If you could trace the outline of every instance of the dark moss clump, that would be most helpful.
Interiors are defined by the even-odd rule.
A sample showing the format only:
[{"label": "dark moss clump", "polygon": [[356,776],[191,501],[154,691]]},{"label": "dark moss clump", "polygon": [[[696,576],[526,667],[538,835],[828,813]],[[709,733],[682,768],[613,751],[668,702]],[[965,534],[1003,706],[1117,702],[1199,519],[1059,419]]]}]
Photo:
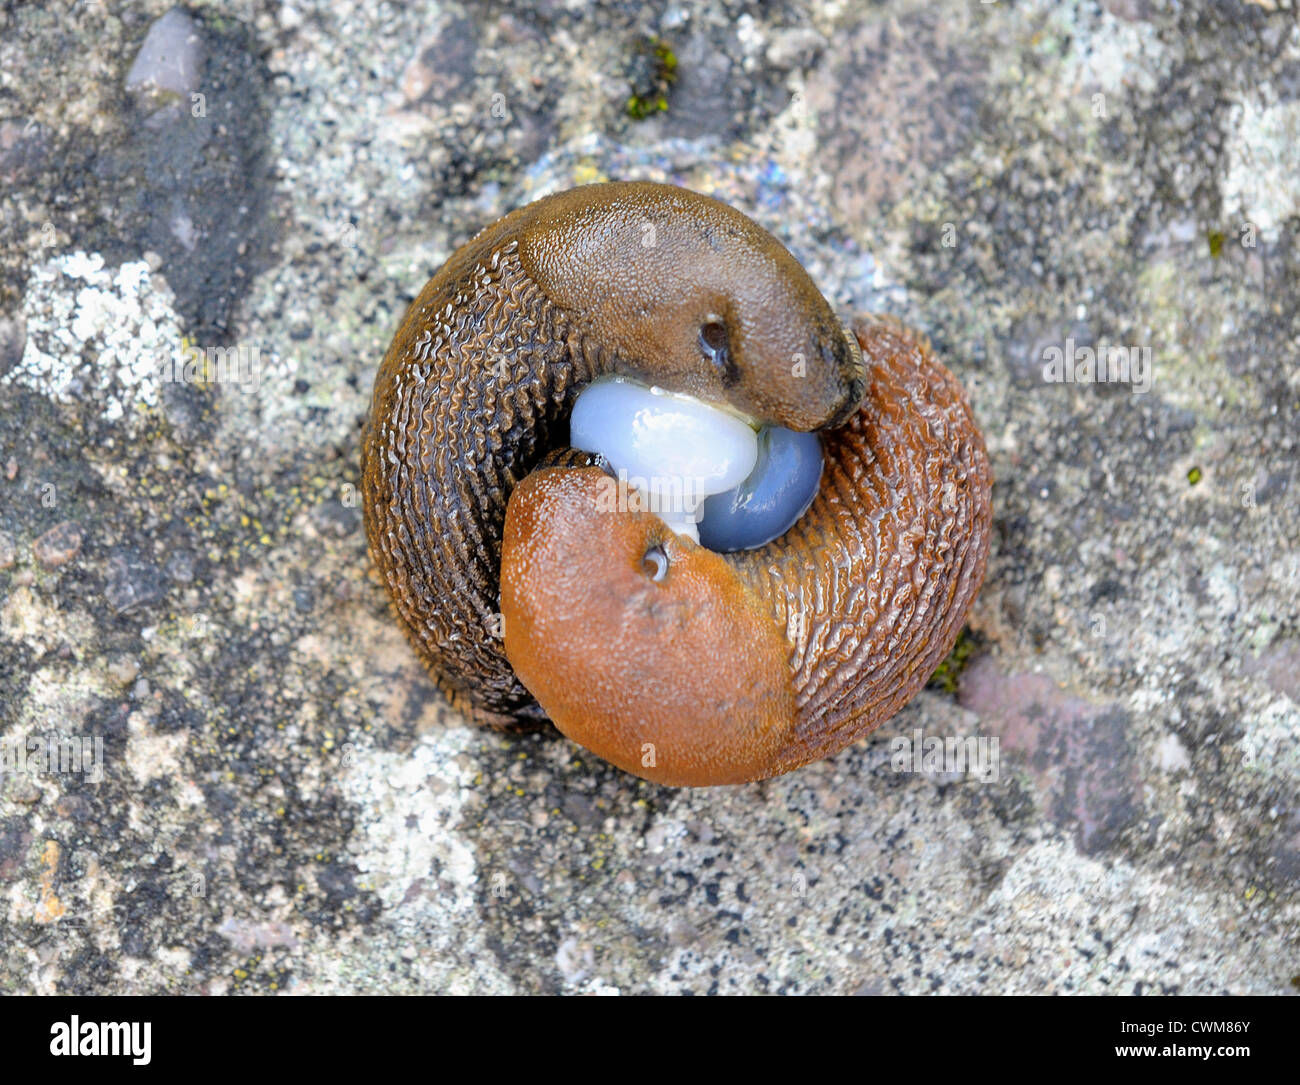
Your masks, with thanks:
[{"label": "dark moss clump", "polygon": [[658,39],[650,39],[642,42],[629,63],[628,74],[631,93],[626,106],[627,115],[635,120],[642,120],[658,112],[666,112],[668,108],[668,92],[677,75],[677,57],[667,44]]},{"label": "dark moss clump", "polygon": [[980,645],[981,639],[967,627],[962,630],[957,639],[952,650],[931,676],[926,688],[937,689],[953,695],[957,692],[960,676]]}]

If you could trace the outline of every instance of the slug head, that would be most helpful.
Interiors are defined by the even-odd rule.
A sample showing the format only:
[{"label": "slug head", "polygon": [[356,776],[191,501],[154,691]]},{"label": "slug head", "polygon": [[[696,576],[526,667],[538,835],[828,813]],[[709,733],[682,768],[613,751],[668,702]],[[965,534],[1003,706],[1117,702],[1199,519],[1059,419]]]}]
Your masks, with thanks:
[{"label": "slug head", "polygon": [[795,710],[787,644],[779,628],[721,557],[676,535],[653,513],[620,510],[613,498],[614,480],[598,467],[539,469],[525,478],[511,494],[505,521],[501,571],[501,597],[505,650],[512,667],[561,732],[599,756],[636,776],[675,787],[741,783],[773,774],[781,750],[789,744]]},{"label": "slug head", "polygon": [[866,387],[862,353],[798,262],[774,237],[738,211],[714,199],[671,186],[646,183],[613,183],[576,188],[530,205],[518,226],[521,260],[553,303],[573,315],[613,358],[615,370],[663,388],[736,409],[759,420],[805,431],[839,424],[855,411]]}]

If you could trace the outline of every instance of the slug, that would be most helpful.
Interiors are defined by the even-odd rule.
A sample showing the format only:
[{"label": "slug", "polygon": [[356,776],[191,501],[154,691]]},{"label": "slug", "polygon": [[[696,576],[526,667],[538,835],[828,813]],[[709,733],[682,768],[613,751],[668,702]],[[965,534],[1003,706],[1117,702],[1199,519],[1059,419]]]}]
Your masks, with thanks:
[{"label": "slug", "polygon": [[984,577],[991,527],[991,470],[966,395],[923,338],[887,318],[859,317],[846,329],[793,256],[763,228],[720,201],[669,185],[620,182],[586,186],[545,198],[506,215],[457,250],[412,303],[378,371],[362,447],[364,513],[370,551],[411,641],[454,706],[481,724],[514,731],[552,723],[572,740],[630,773],[674,787],[731,784],[771,777],[836,752],[884,722],[918,691],[950,650]]}]

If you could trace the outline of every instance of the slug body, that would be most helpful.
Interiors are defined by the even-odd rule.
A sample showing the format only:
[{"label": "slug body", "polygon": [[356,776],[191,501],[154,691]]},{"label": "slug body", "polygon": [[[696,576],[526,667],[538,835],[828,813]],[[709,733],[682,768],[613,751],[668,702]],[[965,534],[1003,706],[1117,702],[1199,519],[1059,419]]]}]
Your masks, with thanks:
[{"label": "slug body", "polygon": [[[370,549],[412,641],[453,703],[482,724],[516,730],[552,721],[567,735],[628,772],[671,785],[704,785],[762,779],[832,753],[882,723],[917,691],[950,649],[983,578],[991,521],[991,478],[984,446],[961,389],[920,338],[887,320],[863,320],[847,332],[800,266],[776,239],[726,204],[672,186],[614,182],[571,190],[514,211],[459,249],[413,302],[379,370],[363,446],[363,492]],[[596,458],[565,452],[573,400],[590,383],[610,374],[718,406],[755,425],[821,432],[824,466],[813,503],[789,530],[761,547],[722,555],[703,548],[653,513],[605,501],[614,481]]]}]

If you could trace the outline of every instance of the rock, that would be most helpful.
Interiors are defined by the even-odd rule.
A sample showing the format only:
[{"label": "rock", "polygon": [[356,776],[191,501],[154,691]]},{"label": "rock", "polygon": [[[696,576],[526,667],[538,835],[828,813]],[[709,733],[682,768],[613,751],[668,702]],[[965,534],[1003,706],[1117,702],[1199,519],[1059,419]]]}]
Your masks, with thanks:
[{"label": "rock", "polygon": [[[1300,587],[1300,455],[1294,356],[1300,320],[1294,132],[1300,67],[1290,20],[1259,5],[980,5],[671,3],[658,13],[554,0],[513,8],[293,3],[192,6],[156,21],[203,63],[123,89],[161,30],[120,6],[0,5],[5,71],[0,110],[0,741],[48,725],[103,741],[104,777],[0,771],[0,991],[23,993],[1112,993],[1291,993],[1300,910],[1300,658],[1293,618]],[[443,698],[406,641],[366,552],[357,455],[375,369],[412,298],[459,242],[533,196],[610,176],[673,180],[736,204],[782,237],[841,312],[891,311],[926,333],[968,390],[997,476],[990,572],[970,619],[970,665],[836,758],[755,786],[680,792],[641,784],[551,733],[509,737],[472,726]],[[1043,383],[1043,350],[1066,343],[1151,348],[1152,388]],[[158,383],[156,350],[256,348],[258,388]],[[999,740],[997,774],[893,766],[893,744],[918,730],[930,738]],[[632,82],[667,93],[668,109],[634,123],[625,110]]]},{"label": "rock", "polygon": [[83,543],[83,531],[81,525],[73,521],[64,521],[49,530],[35,540],[32,547],[33,555],[38,563],[48,568],[55,568],[65,565],[79,554]]},{"label": "rock", "polygon": [[44,128],[33,119],[0,121],[0,183],[13,184],[34,178],[46,164],[49,144]]},{"label": "rock", "polygon": [[112,609],[118,614],[127,613],[151,605],[162,599],[164,592],[161,573],[156,566],[140,557],[139,553],[131,548],[121,548],[110,554],[108,561],[105,597]]},{"label": "rock", "polygon": [[164,105],[183,105],[188,109],[191,94],[197,91],[201,85],[206,54],[205,46],[200,25],[179,7],[168,11],[152,23],[126,77],[125,88],[143,109],[152,110]]},{"label": "rock", "polygon": [[25,323],[22,313],[12,317],[0,317],[0,378],[9,372],[21,359],[26,342]]},{"label": "rock", "polygon": [[825,45],[825,39],[816,31],[809,27],[785,29],[774,33],[767,46],[766,55],[768,62],[778,69],[785,70],[806,66]]},{"label": "rock", "polygon": [[169,555],[165,565],[165,572],[169,579],[180,584],[189,584],[195,579],[195,566],[194,555],[187,550],[178,550]]},{"label": "rock", "polygon": [[1300,641],[1277,641],[1257,656],[1247,660],[1243,666],[1243,674],[1261,677],[1272,689],[1289,697],[1291,701],[1300,707]]}]

